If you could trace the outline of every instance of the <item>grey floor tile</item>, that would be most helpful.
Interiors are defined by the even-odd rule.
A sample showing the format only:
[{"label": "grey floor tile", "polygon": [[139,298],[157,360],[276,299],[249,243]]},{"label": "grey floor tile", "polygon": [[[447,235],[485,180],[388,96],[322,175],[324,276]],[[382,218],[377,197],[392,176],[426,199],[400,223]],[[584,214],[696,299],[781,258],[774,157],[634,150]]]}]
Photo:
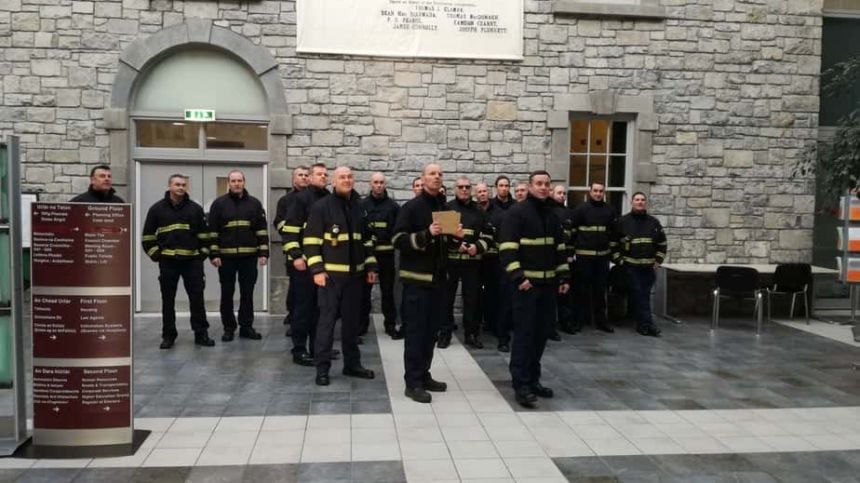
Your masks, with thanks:
[{"label": "grey floor tile", "polygon": [[219,466],[211,467],[203,466],[193,468],[189,474],[186,481],[188,483],[231,483],[242,482],[246,466]]},{"label": "grey floor tile", "polygon": [[22,483],[57,483],[72,482],[78,474],[84,470],[80,468],[73,469],[30,469],[20,475],[15,481]]},{"label": "grey floor tile", "polygon": [[138,468],[133,477],[130,481],[137,483],[176,483],[185,482],[192,469],[189,467],[169,467],[167,468]]},{"label": "grey floor tile", "polygon": [[398,461],[386,461],[384,462],[353,462],[351,465],[351,480],[357,482],[405,483],[406,479],[402,463]]},{"label": "grey floor tile", "polygon": [[298,482],[298,465],[291,465],[286,464],[282,465],[251,465],[246,468],[243,477],[243,482],[248,483],[277,482],[286,483],[294,483]]},{"label": "grey floor tile", "polygon": [[351,478],[351,463],[307,463],[305,464],[300,464],[298,468],[298,482],[304,482],[329,481],[349,481]]},{"label": "grey floor tile", "polygon": [[132,480],[138,468],[88,468],[81,471],[74,479],[74,483],[111,483]]},{"label": "grey floor tile", "polygon": [[574,477],[609,477],[613,475],[612,471],[604,462],[600,457],[582,457],[580,458],[555,458],[553,460],[563,475],[569,478]]}]

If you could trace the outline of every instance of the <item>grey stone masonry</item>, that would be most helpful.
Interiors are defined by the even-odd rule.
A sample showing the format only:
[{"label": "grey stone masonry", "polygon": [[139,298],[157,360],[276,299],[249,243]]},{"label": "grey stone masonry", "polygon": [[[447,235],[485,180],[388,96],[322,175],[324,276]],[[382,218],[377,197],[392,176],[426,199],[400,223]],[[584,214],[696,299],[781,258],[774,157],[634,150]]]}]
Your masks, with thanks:
[{"label": "grey stone masonry", "polygon": [[399,199],[409,198],[409,183],[427,161],[441,162],[450,186],[456,174],[468,174],[475,181],[491,181],[501,172],[522,181],[529,170],[551,168],[562,183],[566,178],[568,120],[572,117],[625,112],[637,130],[630,168],[637,173],[631,188],[650,192],[651,211],[665,223],[670,241],[669,260],[677,262],[784,262],[811,259],[814,194],[813,179],[793,177],[792,166],[817,139],[821,38],[821,0],[649,0],[641,16],[599,15],[604,9],[583,12],[571,1],[525,0],[523,61],[402,59],[296,54],[296,1],[134,0],[0,0],[0,135],[20,135],[25,163],[23,190],[41,191],[43,200],[64,200],[87,187],[87,169],[97,163],[115,162],[120,192],[128,196],[132,159],[115,154],[129,151],[127,108],[110,97],[115,83],[134,84],[138,60],[159,52],[160,46],[144,41],[162,30],[185,24],[188,28],[173,30],[189,42],[205,39],[248,52],[251,45],[267,50],[278,65],[271,71],[265,63],[249,66],[269,88],[282,88],[288,112],[273,113],[271,133],[283,136],[271,146],[272,199],[284,191],[289,168],[322,160],[332,165],[347,164],[356,169],[362,192],[372,171],[387,172],[394,192]]}]

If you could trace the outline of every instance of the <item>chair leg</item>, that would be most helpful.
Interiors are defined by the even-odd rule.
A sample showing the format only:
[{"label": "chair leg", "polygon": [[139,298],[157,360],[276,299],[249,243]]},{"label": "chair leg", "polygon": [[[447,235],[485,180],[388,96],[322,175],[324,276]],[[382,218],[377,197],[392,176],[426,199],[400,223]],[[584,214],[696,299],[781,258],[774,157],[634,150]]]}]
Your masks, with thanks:
[{"label": "chair leg", "polygon": [[715,289],[713,292],[713,297],[714,297],[712,309],[711,334],[715,331],[718,323],[719,311],[719,289]]},{"label": "chair leg", "polygon": [[797,294],[795,291],[793,294],[792,292],[792,298],[790,307],[790,311],[789,318],[792,319],[794,315],[795,311],[796,298]]},{"label": "chair leg", "polygon": [[772,315],[772,302],[771,293],[769,289],[767,292],[767,319],[769,322],[773,322]]},{"label": "chair leg", "polygon": [[761,291],[756,291],[755,295],[756,299],[757,314],[756,325],[756,336],[758,337],[761,332],[762,321],[763,315],[763,300]]},{"label": "chair leg", "polygon": [[807,291],[807,287],[804,287],[803,297],[804,303],[804,307],[806,320],[806,324],[810,326],[810,321],[809,300]]}]

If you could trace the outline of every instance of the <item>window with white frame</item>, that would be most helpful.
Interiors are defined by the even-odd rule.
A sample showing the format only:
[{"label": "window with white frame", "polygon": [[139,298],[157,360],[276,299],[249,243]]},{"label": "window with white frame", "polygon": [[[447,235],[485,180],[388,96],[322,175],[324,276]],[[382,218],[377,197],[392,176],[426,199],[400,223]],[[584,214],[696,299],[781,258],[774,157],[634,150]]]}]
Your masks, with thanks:
[{"label": "window with white frame", "polygon": [[569,156],[568,193],[569,205],[574,206],[586,201],[591,182],[603,182],[606,189],[606,199],[620,215],[625,210],[629,187],[631,183],[632,149],[631,135],[632,120],[612,118],[591,117],[589,118],[575,118],[570,121],[570,151]]}]

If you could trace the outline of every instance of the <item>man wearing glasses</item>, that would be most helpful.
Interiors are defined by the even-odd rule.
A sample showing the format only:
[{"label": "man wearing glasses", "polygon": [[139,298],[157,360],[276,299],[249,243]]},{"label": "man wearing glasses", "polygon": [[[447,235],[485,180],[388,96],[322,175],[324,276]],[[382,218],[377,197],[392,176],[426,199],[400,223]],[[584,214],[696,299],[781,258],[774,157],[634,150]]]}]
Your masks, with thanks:
[{"label": "man wearing glasses", "polygon": [[448,255],[449,263],[447,273],[448,296],[447,301],[447,319],[440,331],[437,347],[446,349],[450,344],[453,332],[456,328],[453,312],[458,283],[462,282],[462,318],[466,345],[472,348],[479,349],[483,348],[480,338],[480,266],[481,254],[487,250],[488,242],[481,237],[487,230],[487,216],[471,198],[472,185],[468,177],[462,176],[455,181],[455,199],[447,203],[447,209],[459,212],[461,224],[463,228],[463,238],[452,238],[448,245]]}]

